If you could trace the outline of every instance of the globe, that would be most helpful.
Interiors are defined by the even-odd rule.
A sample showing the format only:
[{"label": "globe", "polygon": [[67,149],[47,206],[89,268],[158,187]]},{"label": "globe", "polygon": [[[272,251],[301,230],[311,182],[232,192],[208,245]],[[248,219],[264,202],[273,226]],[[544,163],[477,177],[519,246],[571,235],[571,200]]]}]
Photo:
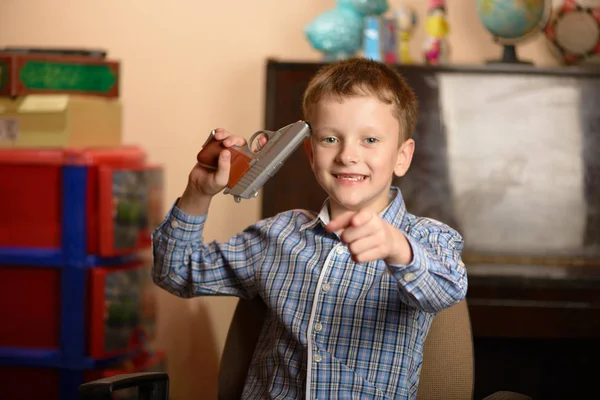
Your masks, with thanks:
[{"label": "globe", "polygon": [[550,7],[549,0],[476,0],[476,8],[479,19],[484,26],[504,48],[503,58],[498,61],[491,61],[492,63],[496,62],[507,63],[521,63],[530,64],[532,63],[519,60],[516,55],[515,44],[521,41],[535,33],[540,32],[547,21]]}]

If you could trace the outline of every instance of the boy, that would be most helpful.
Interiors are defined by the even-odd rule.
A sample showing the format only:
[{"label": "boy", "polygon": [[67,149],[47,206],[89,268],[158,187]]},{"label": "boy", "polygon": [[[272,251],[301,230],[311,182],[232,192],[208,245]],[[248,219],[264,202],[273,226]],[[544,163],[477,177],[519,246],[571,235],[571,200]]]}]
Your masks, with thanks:
[{"label": "boy", "polygon": [[[422,360],[422,348],[434,314],[465,298],[467,286],[466,272],[460,256],[464,241],[455,230],[437,221],[417,217],[407,212],[399,189],[391,186],[393,175],[403,176],[409,168],[415,145],[410,136],[416,125],[417,102],[414,94],[400,75],[384,64],[359,57],[330,64],[319,71],[310,83],[303,100],[304,119],[311,123],[312,131],[307,147],[311,166],[318,182],[329,195],[320,213],[298,210],[285,212],[252,225],[226,242],[202,243],[202,233],[211,198],[226,186],[229,174],[229,151],[221,151],[218,172],[212,173],[197,166],[190,172],[188,186],[153,235],[154,282],[177,296],[230,295],[248,299],[259,295],[269,310],[247,377],[243,398],[316,399],[415,399]],[[245,140],[219,128],[214,135],[228,146],[245,144]]]}]

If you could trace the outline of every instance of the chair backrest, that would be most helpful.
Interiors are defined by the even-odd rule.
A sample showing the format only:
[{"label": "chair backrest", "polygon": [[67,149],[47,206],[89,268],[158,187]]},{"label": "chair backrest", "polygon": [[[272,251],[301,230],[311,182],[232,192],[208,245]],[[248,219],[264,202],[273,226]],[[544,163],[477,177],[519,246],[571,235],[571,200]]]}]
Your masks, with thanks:
[{"label": "chair backrest", "polygon": [[[473,394],[473,345],[470,321],[466,300],[439,313],[434,319],[424,346],[423,362],[417,399],[438,400],[460,400],[471,399]],[[218,387],[218,399],[240,399],[249,367],[267,311],[267,309],[259,297],[253,300],[239,300],[235,310],[227,336],[220,364]]]},{"label": "chair backrest", "polygon": [[436,315],[433,321],[424,345],[423,354],[423,361],[417,396],[417,400],[464,400],[473,398],[474,382],[474,356],[471,324],[466,299],[453,306],[446,309]]},{"label": "chair backrest", "polygon": [[240,399],[255,347],[267,313],[266,306],[259,296],[252,300],[239,300],[233,315],[220,361],[218,384],[218,398],[225,400]]}]

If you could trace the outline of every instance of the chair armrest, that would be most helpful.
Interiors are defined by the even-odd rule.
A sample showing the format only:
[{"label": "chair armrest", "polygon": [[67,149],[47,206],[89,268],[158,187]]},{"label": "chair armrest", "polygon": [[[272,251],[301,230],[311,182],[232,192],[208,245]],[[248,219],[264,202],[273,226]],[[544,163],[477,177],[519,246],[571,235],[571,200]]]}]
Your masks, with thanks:
[{"label": "chair armrest", "polygon": [[484,398],[483,400],[532,400],[532,398],[528,396],[518,393],[507,391],[498,391]]},{"label": "chair armrest", "polygon": [[141,373],[121,374],[85,383],[80,386],[78,390],[80,400],[114,400],[113,392],[118,390],[135,387],[139,387],[139,398],[147,400],[167,400],[169,393],[169,378],[167,373],[161,372],[139,372]]}]

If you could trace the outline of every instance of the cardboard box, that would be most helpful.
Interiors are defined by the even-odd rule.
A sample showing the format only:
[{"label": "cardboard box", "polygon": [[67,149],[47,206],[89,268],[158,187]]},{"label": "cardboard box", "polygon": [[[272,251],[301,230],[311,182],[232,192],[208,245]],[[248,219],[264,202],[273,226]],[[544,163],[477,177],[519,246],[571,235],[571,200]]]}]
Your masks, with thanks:
[{"label": "cardboard box", "polygon": [[122,105],[119,99],[112,99],[97,97],[66,95],[29,95],[13,99],[0,96],[0,148],[54,148],[77,147],[119,147],[122,143]]}]

